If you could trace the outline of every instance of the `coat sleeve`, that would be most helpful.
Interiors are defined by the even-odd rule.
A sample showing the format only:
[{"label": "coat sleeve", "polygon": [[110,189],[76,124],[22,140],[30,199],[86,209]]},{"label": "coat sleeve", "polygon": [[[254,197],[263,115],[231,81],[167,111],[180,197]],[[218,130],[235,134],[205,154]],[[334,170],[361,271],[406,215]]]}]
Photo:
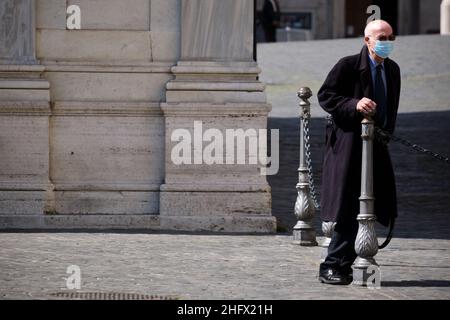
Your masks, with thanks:
[{"label": "coat sleeve", "polygon": [[362,117],[356,109],[359,99],[353,98],[348,92],[353,91],[345,87],[353,84],[352,75],[352,67],[348,65],[342,59],[332,68],[318,93],[318,98],[320,106],[327,112],[332,115],[335,122],[342,127],[352,127],[361,121]]}]

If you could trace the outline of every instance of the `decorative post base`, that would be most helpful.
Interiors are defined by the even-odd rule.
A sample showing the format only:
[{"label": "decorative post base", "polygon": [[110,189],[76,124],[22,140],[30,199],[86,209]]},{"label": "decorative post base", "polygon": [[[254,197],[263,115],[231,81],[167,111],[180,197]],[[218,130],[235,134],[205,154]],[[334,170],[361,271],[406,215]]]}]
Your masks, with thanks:
[{"label": "decorative post base", "polygon": [[316,240],[316,233],[313,227],[312,226],[312,222],[310,221],[298,221],[296,225],[294,226],[293,231],[293,244],[299,245],[302,246],[317,246],[318,244]]},{"label": "decorative post base", "polygon": [[[361,286],[367,286],[368,283],[372,283],[372,279],[374,272],[374,270],[379,268],[379,266],[373,258],[365,258],[357,257],[353,266],[352,265],[353,273],[353,280],[352,285]],[[371,279],[368,278],[371,277]]]},{"label": "decorative post base", "polygon": [[324,235],[324,239],[321,244],[320,246],[322,247],[321,254],[321,262],[325,261],[326,258],[328,254],[328,248],[331,241],[331,239],[336,223],[337,222],[324,222],[326,221],[322,222],[322,231]]}]

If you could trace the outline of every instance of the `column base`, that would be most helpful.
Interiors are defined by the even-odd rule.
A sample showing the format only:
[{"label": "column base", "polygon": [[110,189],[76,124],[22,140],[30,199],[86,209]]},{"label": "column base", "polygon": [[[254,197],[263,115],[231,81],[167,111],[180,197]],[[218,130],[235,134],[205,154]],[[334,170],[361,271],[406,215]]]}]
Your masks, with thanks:
[{"label": "column base", "polygon": [[[270,201],[271,197],[269,192],[265,191],[247,192],[241,191],[221,190],[216,190],[211,186],[209,191],[201,190],[176,190],[175,186],[164,185],[161,187],[160,200],[160,208],[161,228],[169,230],[190,231],[201,231],[241,233],[276,233],[276,218],[271,215]],[[227,189],[223,185],[222,189]]]},{"label": "column base", "polygon": [[353,280],[352,285],[359,286],[368,286],[368,284],[374,285],[373,284],[375,280],[375,284],[381,280],[378,278],[380,275],[379,270],[379,266],[373,258],[363,258],[357,257],[353,266],[352,265],[353,273]]},{"label": "column base", "polygon": [[160,231],[159,215],[152,215],[148,214],[144,215],[122,214],[87,214],[83,215],[73,214],[42,214],[40,215],[0,215],[0,230],[4,231],[9,230],[42,230],[46,231],[59,230],[63,230],[67,231],[72,230],[135,230]]},{"label": "column base", "polygon": [[301,221],[298,221],[296,225],[293,230],[293,239],[292,243],[297,245],[304,246],[317,246],[318,244],[316,240],[316,233],[314,229],[309,223]]},{"label": "column base", "polygon": [[248,234],[261,233],[265,234],[276,232],[276,221],[275,217],[267,216],[160,216],[161,230],[200,232],[240,233]]}]

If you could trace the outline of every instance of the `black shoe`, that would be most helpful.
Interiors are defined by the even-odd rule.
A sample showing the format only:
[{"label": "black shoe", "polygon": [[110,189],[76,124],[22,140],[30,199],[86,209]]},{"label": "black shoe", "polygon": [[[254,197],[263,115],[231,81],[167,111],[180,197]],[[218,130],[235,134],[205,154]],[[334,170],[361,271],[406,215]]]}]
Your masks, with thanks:
[{"label": "black shoe", "polygon": [[347,278],[347,279],[350,284],[353,280],[353,271],[351,268],[350,270],[345,272],[343,271],[340,272],[340,273],[342,276]]},{"label": "black shoe", "polygon": [[351,280],[349,276],[344,276],[340,274],[335,270],[331,269],[328,269],[324,272],[319,274],[319,281],[322,283],[336,285],[346,285],[350,284],[352,279]]},{"label": "black shoe", "polygon": [[344,275],[344,276],[346,279],[348,283],[349,284],[353,282],[353,275],[351,274],[347,274],[349,275]]}]

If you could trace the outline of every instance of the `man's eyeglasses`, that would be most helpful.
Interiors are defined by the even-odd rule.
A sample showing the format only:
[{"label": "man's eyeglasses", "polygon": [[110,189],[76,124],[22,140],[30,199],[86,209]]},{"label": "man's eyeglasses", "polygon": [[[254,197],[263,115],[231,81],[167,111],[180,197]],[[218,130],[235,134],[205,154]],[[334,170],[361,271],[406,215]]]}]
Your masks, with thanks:
[{"label": "man's eyeglasses", "polygon": [[375,39],[375,40],[384,41],[395,41],[396,37],[393,33],[392,35],[386,36],[383,35],[376,38]]}]

